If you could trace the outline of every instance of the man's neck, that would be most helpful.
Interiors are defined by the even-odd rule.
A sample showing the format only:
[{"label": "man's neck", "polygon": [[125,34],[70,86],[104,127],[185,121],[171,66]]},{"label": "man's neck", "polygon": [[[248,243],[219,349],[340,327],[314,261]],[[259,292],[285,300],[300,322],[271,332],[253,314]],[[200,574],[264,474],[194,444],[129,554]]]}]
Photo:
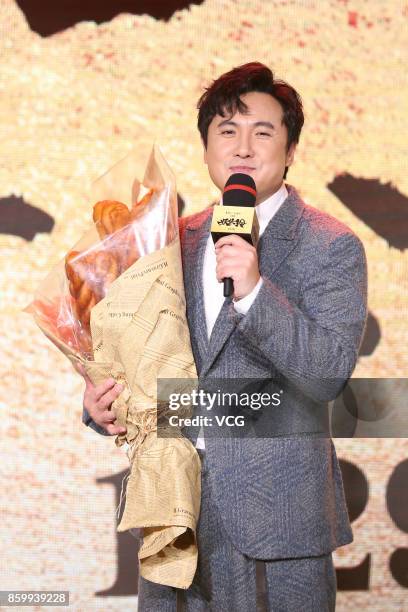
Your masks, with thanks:
[{"label": "man's neck", "polygon": [[264,202],[268,199],[270,198],[279,191],[284,183],[283,180],[278,187],[272,192],[268,194],[261,196],[259,201],[257,197],[255,204],[255,207]]}]

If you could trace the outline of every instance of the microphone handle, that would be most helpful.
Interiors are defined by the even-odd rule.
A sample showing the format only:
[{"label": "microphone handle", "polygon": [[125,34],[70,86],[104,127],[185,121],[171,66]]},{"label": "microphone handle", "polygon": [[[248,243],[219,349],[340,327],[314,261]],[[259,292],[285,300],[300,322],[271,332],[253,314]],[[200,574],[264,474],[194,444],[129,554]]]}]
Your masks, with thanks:
[{"label": "microphone handle", "polygon": [[224,291],[223,293],[224,297],[231,297],[233,294],[234,289],[233,285],[233,281],[232,278],[224,278],[223,281],[224,287]]}]

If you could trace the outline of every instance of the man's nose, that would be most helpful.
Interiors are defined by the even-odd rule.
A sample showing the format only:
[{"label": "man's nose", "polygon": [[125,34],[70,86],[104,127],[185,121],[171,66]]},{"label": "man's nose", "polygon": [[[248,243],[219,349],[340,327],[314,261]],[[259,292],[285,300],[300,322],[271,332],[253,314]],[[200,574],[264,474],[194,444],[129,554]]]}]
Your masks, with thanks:
[{"label": "man's nose", "polygon": [[250,134],[242,132],[239,137],[237,144],[236,155],[243,158],[253,157],[253,150],[251,138]]}]

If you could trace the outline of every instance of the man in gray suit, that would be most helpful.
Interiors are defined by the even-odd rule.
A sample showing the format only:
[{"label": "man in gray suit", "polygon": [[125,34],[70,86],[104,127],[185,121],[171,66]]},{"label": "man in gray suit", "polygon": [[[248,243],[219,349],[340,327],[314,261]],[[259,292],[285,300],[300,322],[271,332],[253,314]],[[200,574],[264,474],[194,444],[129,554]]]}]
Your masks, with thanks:
[{"label": "man in gray suit", "polygon": [[[339,466],[332,441],[327,432],[327,402],[336,397],[354,369],[366,319],[366,264],[363,246],[351,230],[330,216],[304,204],[295,189],[283,182],[294,155],[304,121],[300,97],[290,85],[276,80],[266,66],[252,62],[224,74],[207,89],[199,101],[198,125],[204,147],[204,159],[214,184],[221,190],[232,173],[240,172],[252,175],[257,187],[256,210],[260,226],[260,239],[256,248],[235,235],[222,238],[214,247],[210,234],[211,209],[180,221],[187,314],[197,371],[204,386],[215,380],[236,380],[238,389],[243,379],[261,380],[263,391],[283,390],[282,410],[259,410],[252,434],[240,436],[199,434],[193,430],[187,433],[198,448],[202,461],[202,504],[198,528],[199,564],[192,587],[178,595],[187,611],[251,611],[257,609],[256,574],[262,568],[269,611],[331,611],[335,608],[336,582],[331,551],[352,541]],[[101,433],[115,434],[121,431],[108,408],[121,390],[111,379],[96,388],[86,379],[83,420]],[[139,610],[153,612],[176,611],[176,590],[140,579]],[[233,278],[234,297],[223,299],[221,279]]]}]

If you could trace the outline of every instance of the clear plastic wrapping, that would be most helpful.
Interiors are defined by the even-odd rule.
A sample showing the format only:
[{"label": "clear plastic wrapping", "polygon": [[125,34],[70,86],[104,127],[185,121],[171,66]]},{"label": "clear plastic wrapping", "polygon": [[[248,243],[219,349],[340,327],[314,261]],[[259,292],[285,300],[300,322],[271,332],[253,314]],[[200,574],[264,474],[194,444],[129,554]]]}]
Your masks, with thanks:
[{"label": "clear plastic wrapping", "polygon": [[142,183],[132,174],[140,163],[140,155],[130,154],[94,183],[92,190],[93,197],[98,198],[93,207],[93,226],[73,247],[41,284],[36,292],[34,301],[25,310],[33,314],[39,326],[50,339],[69,356],[74,356],[89,360],[94,359],[90,324],[92,308],[105,298],[109,287],[140,258],[168,245],[178,236],[176,190],[174,177],[157,147],[152,148]]}]

